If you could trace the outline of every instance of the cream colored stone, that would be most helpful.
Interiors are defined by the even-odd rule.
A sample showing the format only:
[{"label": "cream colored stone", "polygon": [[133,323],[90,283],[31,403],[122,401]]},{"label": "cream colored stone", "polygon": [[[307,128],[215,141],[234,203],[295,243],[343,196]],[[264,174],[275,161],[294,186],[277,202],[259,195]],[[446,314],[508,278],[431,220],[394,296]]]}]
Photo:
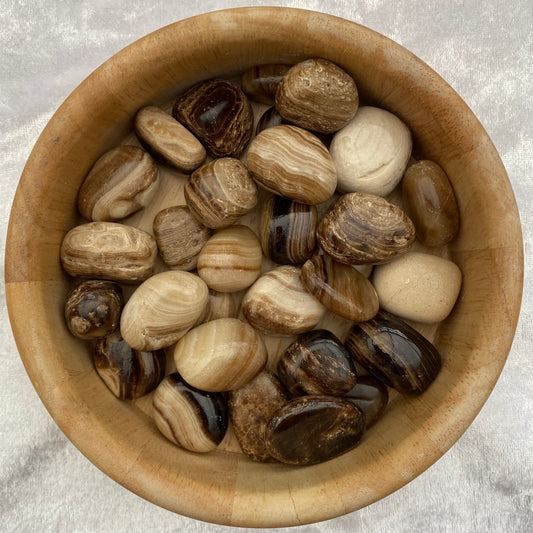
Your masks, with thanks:
[{"label": "cream colored stone", "polygon": [[445,319],[451,311],[458,297],[462,281],[462,275],[458,266],[451,261],[433,255],[416,252],[410,252],[386,264],[379,265],[375,267],[372,280],[380,301],[381,308],[405,319],[426,323],[436,323]]},{"label": "cream colored stone", "polygon": [[334,135],[329,149],[337,172],[337,189],[342,192],[361,192],[383,196],[389,194],[401,180],[411,153],[412,145],[411,133],[406,125],[395,115],[383,109],[369,106],[364,106],[359,108],[353,119],[343,128]]}]

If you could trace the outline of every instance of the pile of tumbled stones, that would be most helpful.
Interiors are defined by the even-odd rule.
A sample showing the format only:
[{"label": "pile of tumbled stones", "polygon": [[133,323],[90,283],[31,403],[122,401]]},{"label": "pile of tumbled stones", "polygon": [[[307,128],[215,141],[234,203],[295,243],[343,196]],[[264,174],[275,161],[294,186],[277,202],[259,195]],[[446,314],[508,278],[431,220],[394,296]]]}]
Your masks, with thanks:
[{"label": "pile of tumbled stones", "polygon": [[[360,104],[356,82],[346,71],[328,60],[312,58],[293,65],[262,65],[246,70],[239,83],[216,78],[198,83],[177,98],[170,113],[157,106],[145,106],[135,115],[134,130],[140,145],[119,145],[96,160],[78,192],[78,210],[86,222],[71,229],[62,240],[61,259],[64,270],[75,279],[65,307],[66,324],[73,335],[90,341],[96,370],[111,392],[124,401],[151,393],[154,421],[164,436],[189,451],[210,452],[220,445],[230,424],[243,453],[255,460],[307,465],[328,460],[353,448],[386,408],[391,387],[403,395],[418,395],[427,389],[441,369],[441,358],[435,346],[413,328],[413,322],[435,324],[448,317],[461,288],[461,270],[441,254],[456,235],[459,227],[458,205],[448,177],[436,161],[414,160],[412,132],[397,115],[378,107]],[[185,174],[184,205],[173,205],[156,213],[151,233],[128,224],[127,218],[156,199],[162,165]],[[293,343],[276,359],[265,346],[267,336],[292,336]],[[348,333],[342,340],[324,326],[324,317],[333,314],[350,323]],[[240,219],[255,212],[259,231]],[[175,369],[166,364],[165,350],[173,353]],[[124,304],[124,287],[138,285]],[[269,106],[256,121],[257,103]],[[166,265],[156,274],[156,260]]]}]

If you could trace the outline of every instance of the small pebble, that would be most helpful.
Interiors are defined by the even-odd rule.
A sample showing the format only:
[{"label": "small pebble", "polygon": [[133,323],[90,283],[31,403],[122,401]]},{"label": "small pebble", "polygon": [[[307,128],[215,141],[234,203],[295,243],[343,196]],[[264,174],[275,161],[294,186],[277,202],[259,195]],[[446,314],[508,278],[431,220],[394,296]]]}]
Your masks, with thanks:
[{"label": "small pebble", "polygon": [[389,395],[387,386],[372,376],[359,376],[355,385],[350,391],[342,396],[356,405],[364,413],[366,422],[366,428],[371,427],[375,422],[381,418],[388,404]]},{"label": "small pebble", "polygon": [[278,64],[262,64],[251,68],[245,71],[241,78],[241,86],[244,92],[252,99],[258,102],[270,105],[274,104],[276,92],[277,88],[283,77],[290,68],[290,65]]},{"label": "small pebble", "polygon": [[186,383],[178,373],[173,373],[166,377],[157,388],[153,398],[154,420],[159,430],[165,437],[179,446],[190,451],[204,453],[215,450],[222,441],[226,433],[228,425],[228,415],[226,402],[222,394],[199,390]]},{"label": "small pebble", "polygon": [[443,321],[451,312],[460,292],[462,280],[462,275],[458,266],[451,261],[434,255],[416,252],[410,252],[387,263],[375,267],[372,279],[382,308],[405,319],[426,323],[437,323]]},{"label": "small pebble", "polygon": [[238,225],[217,231],[205,244],[198,258],[197,268],[198,274],[210,288],[220,292],[234,292],[242,290],[253,284],[260,274],[262,259],[262,252],[260,242],[253,231],[246,226]]},{"label": "small pebble", "polygon": [[338,190],[342,192],[361,192],[383,196],[389,194],[401,180],[411,154],[412,144],[411,134],[407,126],[395,115],[383,109],[367,106],[360,107],[353,119],[342,129],[333,136],[330,147],[330,152],[337,170],[338,180]]},{"label": "small pebble", "polygon": [[235,318],[222,318],[201,324],[190,331],[177,343],[174,352],[174,360],[178,371],[188,383],[200,389],[208,391],[226,391],[242,387],[257,375],[265,366],[267,359],[267,352],[263,342],[258,334],[250,325]]},{"label": "small pebble", "polygon": [[88,221],[114,221],[122,219],[150,204],[158,190],[159,184],[159,174],[157,165],[150,155],[141,148],[134,146],[120,146],[107,152],[97,160],[89,172],[82,185],[78,194],[78,208],[81,215]]},{"label": "small pebble", "polygon": [[236,313],[235,305],[233,297],[231,293],[226,293],[215,291],[210,289],[207,303],[203,313],[197,323],[198,324],[218,319],[219,318],[234,318]]}]

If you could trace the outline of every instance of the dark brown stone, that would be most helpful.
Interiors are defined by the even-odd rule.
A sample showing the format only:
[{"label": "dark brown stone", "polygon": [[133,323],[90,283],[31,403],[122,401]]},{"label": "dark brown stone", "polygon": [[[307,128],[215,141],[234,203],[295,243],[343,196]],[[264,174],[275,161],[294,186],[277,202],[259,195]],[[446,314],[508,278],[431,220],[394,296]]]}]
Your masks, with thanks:
[{"label": "dark brown stone", "polygon": [[231,419],[236,437],[242,450],[248,457],[260,462],[271,462],[273,459],[267,449],[265,441],[265,433],[266,427],[276,410],[287,402],[287,395],[278,379],[271,373],[265,370],[241,388],[229,392],[228,401],[229,414]]},{"label": "dark brown stone", "polygon": [[253,114],[251,106],[245,94],[240,88],[225,80],[215,79],[198,83],[177,99],[174,105],[172,113],[175,118],[191,130],[213,156],[218,157],[239,157],[248,143],[253,132]]},{"label": "dark brown stone", "polygon": [[426,390],[436,377],[441,367],[441,359],[438,351],[433,344],[405,322],[391,314],[381,311],[375,318],[367,322],[355,324],[352,328],[345,342],[346,347],[354,359],[365,368],[368,372],[387,385],[406,395],[417,395]]},{"label": "dark brown stone", "polygon": [[359,376],[357,382],[353,388],[347,393],[343,397],[353,403],[362,410],[365,416],[367,429],[376,422],[382,415],[388,403],[389,395],[387,386],[372,376]]},{"label": "dark brown stone", "polygon": [[276,412],[266,428],[266,440],[267,448],[272,456],[282,462],[295,465],[310,465],[327,461],[348,451],[357,445],[364,431],[365,421],[362,411],[348,400],[326,396],[306,396],[292,400]]},{"label": "dark brown stone", "polygon": [[277,375],[293,397],[307,394],[312,395],[328,395],[339,396],[348,392],[356,384],[357,376],[355,367],[348,352],[338,338],[332,333],[326,330],[313,330],[299,336],[297,340],[290,345],[279,360],[277,367]]},{"label": "dark brown stone", "polygon": [[275,97],[277,88],[283,77],[290,67],[290,65],[276,64],[264,64],[250,68],[243,73],[241,80],[241,86],[244,92],[252,99],[258,102],[271,105],[274,104]]},{"label": "dark brown stone", "polygon": [[133,349],[123,340],[119,331],[98,341],[95,347],[93,358],[94,364],[97,372],[104,382],[114,395],[121,399],[132,399],[140,397],[150,392],[157,387],[165,375],[165,354],[163,350],[151,351],[147,352]]}]

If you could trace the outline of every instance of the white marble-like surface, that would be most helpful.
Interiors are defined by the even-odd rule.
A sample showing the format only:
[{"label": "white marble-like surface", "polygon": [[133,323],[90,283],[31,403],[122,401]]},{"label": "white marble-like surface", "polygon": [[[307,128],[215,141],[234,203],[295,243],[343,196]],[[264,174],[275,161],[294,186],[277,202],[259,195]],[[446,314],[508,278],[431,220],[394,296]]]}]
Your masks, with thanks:
[{"label": "white marble-like surface", "polygon": [[[95,68],[120,49],[149,32],[188,16],[216,9],[249,5],[281,5],[319,10],[359,22],[388,36],[414,52],[444,77],[467,102],[484,125],[500,153],[509,174],[521,213],[526,259],[523,306],[514,344],[498,384],[476,420],[454,447],[430,469],[396,493],[360,511],[318,524],[289,529],[293,532],[317,533],[360,532],[533,532],[533,344],[532,340],[533,308],[530,252],[533,240],[533,2],[529,0],[305,0],[282,1],[200,0],[188,2],[172,0],[1,0],[0,5],[0,213],[2,252],[12,199],[25,162],[40,132],[61,102]],[[34,391],[18,355],[8,321],[4,297],[0,304],[0,532],[99,532],[130,533],[246,531],[212,525],[181,517],[148,503],[115,483],[90,463],[60,432]]]}]

